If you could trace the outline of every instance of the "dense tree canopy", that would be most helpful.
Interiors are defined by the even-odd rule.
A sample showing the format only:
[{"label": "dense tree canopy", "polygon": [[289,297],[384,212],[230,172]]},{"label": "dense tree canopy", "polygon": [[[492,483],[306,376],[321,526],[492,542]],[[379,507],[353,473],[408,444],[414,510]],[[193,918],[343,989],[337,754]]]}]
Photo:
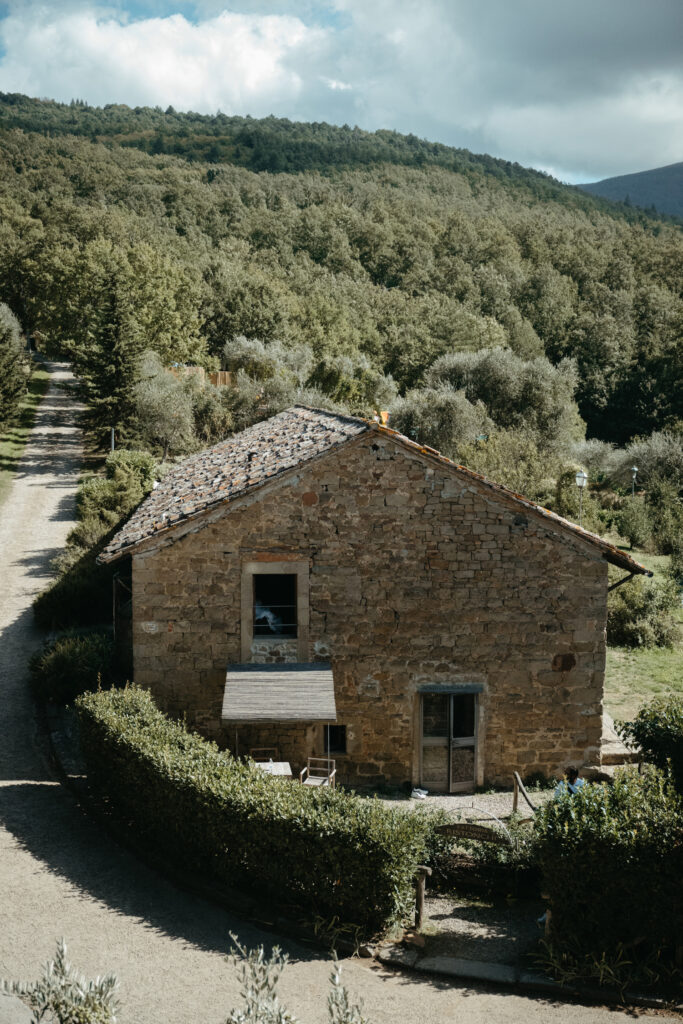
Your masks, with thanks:
[{"label": "dense tree canopy", "polygon": [[[80,376],[94,427],[132,431],[141,353],[153,349],[165,364],[190,362],[216,368],[239,336],[258,341],[280,368],[267,387],[274,400],[304,387],[364,413],[390,402],[394,389],[418,406],[415,390],[456,391],[504,430],[527,430],[541,447],[577,439],[583,432],[574,401],[590,435],[618,444],[653,431],[680,431],[682,411],[683,241],[679,227],[632,209],[621,209],[514,165],[389,132],[370,134],[349,128],[174,113],[145,108],[69,106],[0,95],[0,297],[47,349],[69,356]],[[243,413],[216,404],[205,416],[205,437],[212,417],[243,423]],[[284,352],[297,353],[298,369],[290,367]]]},{"label": "dense tree canopy", "polygon": [[16,413],[20,400],[26,391],[29,371],[20,325],[17,319],[5,304],[0,303],[0,427],[9,421]]}]

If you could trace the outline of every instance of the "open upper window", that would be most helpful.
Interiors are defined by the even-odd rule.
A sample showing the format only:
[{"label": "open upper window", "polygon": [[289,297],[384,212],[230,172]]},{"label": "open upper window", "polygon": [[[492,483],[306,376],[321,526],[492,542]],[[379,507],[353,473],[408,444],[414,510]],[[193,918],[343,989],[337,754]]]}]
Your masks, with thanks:
[{"label": "open upper window", "polygon": [[253,637],[297,637],[297,574],[274,574],[253,574]]},{"label": "open upper window", "polygon": [[241,662],[268,662],[270,648],[277,648],[278,660],[309,662],[309,560],[303,559],[271,560],[269,552],[267,557],[242,563],[241,579]]}]

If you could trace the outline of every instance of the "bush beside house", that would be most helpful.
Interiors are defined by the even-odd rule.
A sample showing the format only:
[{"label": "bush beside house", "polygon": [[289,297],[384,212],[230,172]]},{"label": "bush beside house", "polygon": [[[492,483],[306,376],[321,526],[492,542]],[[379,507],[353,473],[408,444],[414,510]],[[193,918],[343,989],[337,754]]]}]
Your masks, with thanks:
[{"label": "bush beside house", "polygon": [[679,793],[683,794],[683,699],[679,695],[651,701],[639,711],[634,721],[623,724],[620,730],[623,738],[633,745],[640,748],[646,758],[661,769],[671,773],[672,780]]},{"label": "bush beside house", "polygon": [[98,686],[106,688],[114,684],[115,680],[113,639],[109,631],[73,631],[49,641],[30,658],[29,665],[30,679],[37,697],[59,704],[67,704],[81,694]]},{"label": "bush beside house", "polygon": [[618,774],[613,785],[586,786],[575,795],[566,794],[542,806],[535,818],[536,848],[552,910],[551,932],[552,960],[563,965],[565,972],[604,978],[604,964],[620,965],[622,982],[625,968],[628,982],[638,977],[636,964],[645,965],[650,961],[673,964],[673,952],[683,929],[683,893],[679,884],[683,871],[683,804],[666,775],[651,765],[640,774],[634,767]]},{"label": "bush beside house", "polygon": [[378,801],[362,800],[344,792],[327,789],[312,790],[266,776],[252,764],[244,764],[161,713],[145,690],[135,688],[84,695],[77,702],[82,744],[92,781],[108,798],[119,816],[132,823],[139,837],[149,848],[173,857],[182,867],[204,872],[233,886],[245,884],[283,904],[293,904],[305,911],[309,920],[316,917],[358,927],[360,935],[370,936],[405,915],[412,903],[414,869],[424,850],[427,825],[421,816],[388,809]]},{"label": "bush beside house", "polygon": [[659,580],[647,580],[637,578],[610,594],[608,602],[607,623],[607,639],[610,646],[639,647],[672,647],[680,638],[680,632],[673,616],[680,604],[679,588],[674,580],[666,578]]},{"label": "bush beside house", "polygon": [[113,568],[96,563],[97,557],[123,522],[152,488],[159,469],[154,458],[146,451],[118,450],[107,456],[104,477],[89,477],[80,485],[77,503],[78,523],[68,536],[66,548],[56,561],[57,576],[47,589],[40,593],[33,603],[34,615],[37,625],[45,629],[77,629],[111,622]]}]

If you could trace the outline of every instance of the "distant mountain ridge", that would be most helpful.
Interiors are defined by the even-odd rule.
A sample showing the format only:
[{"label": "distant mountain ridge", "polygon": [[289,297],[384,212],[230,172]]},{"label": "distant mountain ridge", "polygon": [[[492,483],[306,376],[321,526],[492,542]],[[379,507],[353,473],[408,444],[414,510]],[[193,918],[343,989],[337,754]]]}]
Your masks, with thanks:
[{"label": "distant mountain ridge", "polygon": [[597,182],[582,184],[580,188],[600,197],[619,202],[626,202],[645,209],[655,208],[657,212],[683,218],[683,161],[655,169],[607,178]]}]

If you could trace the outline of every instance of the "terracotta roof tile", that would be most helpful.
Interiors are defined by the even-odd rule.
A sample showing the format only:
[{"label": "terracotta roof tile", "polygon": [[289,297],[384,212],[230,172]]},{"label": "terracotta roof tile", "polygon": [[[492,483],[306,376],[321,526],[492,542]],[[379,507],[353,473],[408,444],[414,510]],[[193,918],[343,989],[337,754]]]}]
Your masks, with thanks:
[{"label": "terracotta roof tile", "polygon": [[297,406],[259,423],[232,437],[176,464],[136,510],[100,556],[102,561],[111,561],[145,539],[213,506],[235,497],[371,429],[371,424],[360,419]]},{"label": "terracotta roof tile", "polygon": [[632,573],[652,575],[647,569],[619,548],[547,509],[465,467],[456,464],[432,448],[412,441],[391,428],[357,418],[297,405],[175,465],[137,509],[99,557],[102,562],[112,561],[152,536],[172,528],[181,522],[212,507],[242,495],[297,466],[310,461],[368,431],[376,431],[428,459],[434,459],[486,489],[542,518],[561,533],[577,536],[601,550],[607,561]]}]

